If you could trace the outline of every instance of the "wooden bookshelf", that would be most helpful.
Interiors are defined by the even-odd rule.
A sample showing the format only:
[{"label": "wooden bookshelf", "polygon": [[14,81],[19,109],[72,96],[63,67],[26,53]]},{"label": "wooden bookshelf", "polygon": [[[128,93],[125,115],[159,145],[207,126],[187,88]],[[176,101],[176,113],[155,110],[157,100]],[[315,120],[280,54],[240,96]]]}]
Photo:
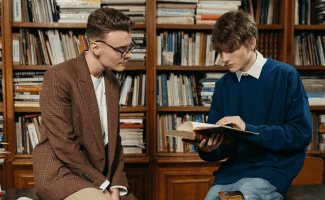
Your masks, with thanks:
[{"label": "wooden bookshelf", "polygon": [[[211,32],[213,25],[207,25],[156,24],[156,0],[146,0],[146,24],[139,24],[135,25],[135,30],[146,30],[146,64],[142,66],[131,65],[126,67],[126,72],[144,71],[147,75],[146,106],[128,107],[120,107],[120,113],[135,112],[144,112],[146,116],[146,153],[138,154],[125,154],[125,160],[126,172],[130,181],[130,187],[141,192],[139,199],[152,199],[156,200],[177,199],[170,189],[178,183],[190,188],[192,183],[204,187],[210,186],[214,179],[212,172],[218,168],[222,162],[214,163],[209,163],[200,159],[197,153],[163,153],[157,152],[157,114],[176,113],[209,113],[210,106],[175,106],[171,107],[165,106],[156,106],[156,74],[161,73],[175,72],[180,73],[227,72],[228,68],[220,66],[197,66],[157,65],[157,57],[156,34],[163,31],[184,31],[193,32],[198,31]],[[5,180],[7,188],[20,187],[20,179],[31,183],[33,179],[32,162],[32,154],[15,154],[15,116],[31,113],[40,113],[40,107],[14,107],[13,94],[13,72],[18,70],[27,71],[45,71],[51,68],[51,65],[12,65],[12,33],[20,28],[39,29],[50,29],[81,30],[86,29],[86,24],[58,23],[25,23],[11,22],[12,0],[2,0],[1,27],[3,43],[3,61],[4,65],[0,65],[0,69],[3,73],[5,106],[0,107],[0,113],[4,113],[5,123],[5,132],[9,145],[7,149],[13,153],[8,155],[5,163],[0,166],[0,170],[6,173]],[[294,9],[294,0],[281,1],[280,18],[280,23],[273,25],[258,25],[258,30],[262,32],[278,32],[278,60],[293,65],[293,40],[295,31],[325,31],[325,25],[294,25],[293,19]],[[299,71],[325,71],[325,66],[294,66]],[[311,112],[325,112],[325,106],[310,106]],[[313,154],[325,154],[325,151],[313,150],[307,152]]]}]

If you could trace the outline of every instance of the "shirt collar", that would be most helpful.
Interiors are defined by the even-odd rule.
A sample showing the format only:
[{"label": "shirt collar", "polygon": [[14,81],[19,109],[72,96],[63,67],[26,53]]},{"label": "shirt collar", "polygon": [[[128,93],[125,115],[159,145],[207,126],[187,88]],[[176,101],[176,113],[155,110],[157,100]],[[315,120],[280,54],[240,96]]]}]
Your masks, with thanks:
[{"label": "shirt collar", "polygon": [[236,75],[239,82],[241,81],[241,77],[249,75],[257,79],[259,79],[262,69],[267,60],[267,59],[263,57],[263,55],[256,50],[257,56],[257,58],[255,62],[251,68],[246,72],[244,72],[240,70],[236,72]]}]

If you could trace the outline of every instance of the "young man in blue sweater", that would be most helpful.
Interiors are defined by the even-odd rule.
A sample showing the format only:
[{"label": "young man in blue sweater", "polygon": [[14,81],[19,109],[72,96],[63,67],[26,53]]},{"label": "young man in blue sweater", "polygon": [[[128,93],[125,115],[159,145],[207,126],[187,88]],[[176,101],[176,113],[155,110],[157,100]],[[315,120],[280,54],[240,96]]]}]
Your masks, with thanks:
[{"label": "young man in blue sweater", "polygon": [[295,68],[287,64],[269,58],[265,58],[255,49],[258,36],[257,27],[252,16],[242,11],[227,12],[218,19],[212,31],[213,45],[222,58],[229,70],[222,79],[216,82],[214,95],[207,123],[223,125],[231,124],[234,128],[259,133],[259,135],[249,136],[233,139],[231,145],[222,145],[223,138],[217,133],[213,134],[208,140],[203,140],[198,144],[200,157],[206,161],[214,162],[228,158],[214,174],[215,180],[205,200],[219,199],[218,192],[223,191],[241,191],[246,200],[255,199],[284,199],[291,182],[301,169],[303,165],[307,146],[311,141],[312,131],[312,124],[307,96],[299,75]]}]

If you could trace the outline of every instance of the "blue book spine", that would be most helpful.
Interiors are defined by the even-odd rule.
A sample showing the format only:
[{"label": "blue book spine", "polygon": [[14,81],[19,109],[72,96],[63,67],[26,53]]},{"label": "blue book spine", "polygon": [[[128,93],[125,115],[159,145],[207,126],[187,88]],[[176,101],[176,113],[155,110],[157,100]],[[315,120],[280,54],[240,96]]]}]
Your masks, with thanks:
[{"label": "blue book spine", "polygon": [[162,106],[168,106],[168,101],[167,86],[167,74],[161,74],[161,78],[162,90]]},{"label": "blue book spine", "polygon": [[190,92],[190,96],[191,106],[194,106],[194,101],[192,91],[192,85],[191,87],[192,83],[191,85],[191,80],[192,79],[188,78]]},{"label": "blue book spine", "polygon": [[214,92],[214,89],[210,88],[204,88],[203,87],[202,92]]},{"label": "blue book spine", "polygon": [[156,83],[157,86],[156,89],[157,87],[156,92],[156,106],[160,106],[159,101],[159,94],[160,96],[159,91],[159,74],[157,74]]},{"label": "blue book spine", "polygon": [[301,0],[301,25],[305,25],[306,23],[306,1],[305,0]]}]

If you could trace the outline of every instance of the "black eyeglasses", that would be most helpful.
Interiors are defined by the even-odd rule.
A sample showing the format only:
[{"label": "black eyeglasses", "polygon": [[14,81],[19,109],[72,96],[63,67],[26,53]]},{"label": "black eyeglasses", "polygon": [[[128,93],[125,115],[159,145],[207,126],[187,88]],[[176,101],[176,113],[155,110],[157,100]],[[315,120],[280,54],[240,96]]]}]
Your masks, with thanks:
[{"label": "black eyeglasses", "polygon": [[101,40],[97,40],[94,42],[101,42],[105,44],[113,49],[118,52],[121,53],[121,57],[124,57],[130,52],[137,46],[137,44],[132,38],[132,42],[127,50],[123,51],[121,51],[112,46]]}]

